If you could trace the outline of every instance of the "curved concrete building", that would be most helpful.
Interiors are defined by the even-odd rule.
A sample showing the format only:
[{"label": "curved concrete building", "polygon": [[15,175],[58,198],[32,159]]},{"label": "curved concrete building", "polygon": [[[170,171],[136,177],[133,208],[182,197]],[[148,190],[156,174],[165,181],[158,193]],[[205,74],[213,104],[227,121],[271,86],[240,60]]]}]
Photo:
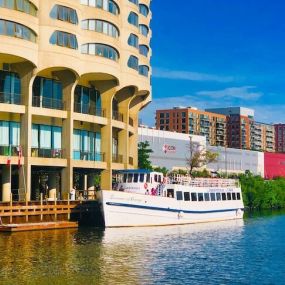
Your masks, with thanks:
[{"label": "curved concrete building", "polygon": [[151,17],[150,0],[30,0],[1,0],[0,5],[0,177],[0,199],[4,201],[27,198],[29,200],[39,199],[41,193],[51,198],[65,198],[74,185],[80,190],[94,190],[96,173],[101,175],[101,188],[110,189],[112,184],[112,170],[137,167],[137,139],[138,113],[151,99],[150,77],[151,73],[150,61],[151,53],[150,42],[151,36],[150,23]]}]

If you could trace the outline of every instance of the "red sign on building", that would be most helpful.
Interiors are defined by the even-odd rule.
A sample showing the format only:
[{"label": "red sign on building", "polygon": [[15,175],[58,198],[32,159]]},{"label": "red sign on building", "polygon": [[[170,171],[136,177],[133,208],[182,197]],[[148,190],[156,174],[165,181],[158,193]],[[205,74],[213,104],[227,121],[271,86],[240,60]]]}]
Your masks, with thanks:
[{"label": "red sign on building", "polygon": [[264,153],[264,174],[266,179],[272,179],[278,177],[285,177],[285,154],[281,153]]}]

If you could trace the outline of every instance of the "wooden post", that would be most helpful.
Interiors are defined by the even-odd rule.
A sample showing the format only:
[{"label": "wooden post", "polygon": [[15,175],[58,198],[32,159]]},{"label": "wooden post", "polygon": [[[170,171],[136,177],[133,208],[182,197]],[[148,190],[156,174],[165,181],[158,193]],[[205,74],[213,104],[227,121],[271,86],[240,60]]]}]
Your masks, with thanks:
[{"label": "wooden post", "polygon": [[71,212],[70,207],[70,201],[69,192],[67,197],[69,198],[67,198],[68,212],[68,220],[70,220],[70,210]]},{"label": "wooden post", "polygon": [[26,208],[26,212],[25,210],[26,218],[26,222],[30,221],[29,220],[29,216],[28,205],[28,201],[27,196],[25,200]]},{"label": "wooden post", "polygon": [[55,221],[57,221],[57,205],[56,196],[56,192],[54,195],[54,209],[55,213],[54,218],[55,216]]},{"label": "wooden post", "polygon": [[12,224],[12,220],[13,210],[12,209],[13,205],[13,201],[12,198],[13,200],[12,193],[10,193],[10,224]]},{"label": "wooden post", "polygon": [[41,193],[40,196],[40,202],[41,210],[40,221],[43,221],[43,193]]}]

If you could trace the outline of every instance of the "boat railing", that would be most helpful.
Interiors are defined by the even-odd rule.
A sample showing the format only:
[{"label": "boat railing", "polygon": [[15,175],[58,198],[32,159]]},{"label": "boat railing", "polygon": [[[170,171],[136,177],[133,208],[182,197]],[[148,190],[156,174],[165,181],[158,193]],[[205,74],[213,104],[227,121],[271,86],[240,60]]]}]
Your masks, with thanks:
[{"label": "boat railing", "polygon": [[172,177],[167,177],[165,178],[166,184],[178,184],[190,186],[195,187],[223,187],[221,188],[228,187],[239,187],[239,181],[237,180],[232,179],[212,178],[192,178],[189,176],[170,176]]}]

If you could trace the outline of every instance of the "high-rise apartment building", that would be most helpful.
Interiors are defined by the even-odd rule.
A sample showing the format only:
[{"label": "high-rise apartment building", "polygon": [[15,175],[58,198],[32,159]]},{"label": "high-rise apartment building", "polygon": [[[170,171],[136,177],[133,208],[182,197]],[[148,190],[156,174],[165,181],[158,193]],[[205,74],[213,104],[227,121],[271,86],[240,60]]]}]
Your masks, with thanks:
[{"label": "high-rise apartment building", "polygon": [[252,121],[251,126],[251,135],[250,133],[251,148],[252,150],[270,152],[275,152],[275,129],[273,125]]},{"label": "high-rise apartment building", "polygon": [[177,132],[198,135],[202,135],[206,137],[208,144],[218,146],[226,146],[226,116],[224,115],[208,112],[191,107],[183,108],[185,107],[176,107],[172,109],[162,110],[156,110],[156,128],[160,130],[174,131]]},{"label": "high-rise apartment building", "polygon": [[285,153],[285,124],[278,123],[280,124],[274,124],[275,130],[275,146],[276,152]]},{"label": "high-rise apartment building", "polygon": [[51,200],[55,197],[66,198],[71,188],[75,185],[81,190],[94,189],[94,174],[101,174],[101,188],[111,189],[112,170],[137,167],[137,139],[138,113],[151,99],[150,73],[151,39],[150,21],[151,17],[150,0],[65,0],[61,1],[49,0],[2,0],[0,4],[0,132],[0,200],[9,202],[11,193],[20,198],[37,199],[43,191]]},{"label": "high-rise apartment building", "polygon": [[251,142],[250,138],[251,130],[251,123],[254,117],[254,110],[242,107],[227,107],[229,108],[224,108],[206,109],[206,111],[221,114],[227,116],[227,143],[228,147],[234,148],[245,149],[251,149]]}]

